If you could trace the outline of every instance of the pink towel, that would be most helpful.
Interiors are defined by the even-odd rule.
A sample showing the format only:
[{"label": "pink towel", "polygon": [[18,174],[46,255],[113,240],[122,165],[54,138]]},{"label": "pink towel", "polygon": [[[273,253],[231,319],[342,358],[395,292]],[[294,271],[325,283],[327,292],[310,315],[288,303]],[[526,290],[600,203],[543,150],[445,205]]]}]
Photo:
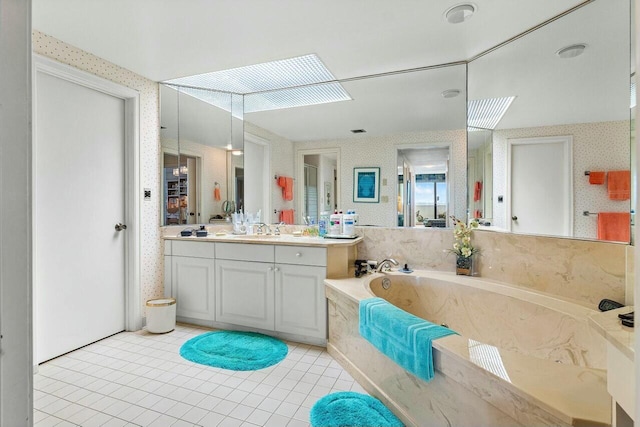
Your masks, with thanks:
[{"label": "pink towel", "polygon": [[294,220],[294,212],[293,208],[288,210],[282,210],[280,213],[280,221],[285,223],[286,224],[293,224]]},{"label": "pink towel", "polygon": [[589,184],[596,185],[600,185],[604,184],[606,172],[596,171],[591,171],[589,174]]},{"label": "pink towel", "polygon": [[630,243],[630,212],[602,212],[598,214],[597,225],[597,239],[602,240]]},{"label": "pink towel", "polygon": [[478,181],[476,181],[474,187],[474,201],[480,201],[481,197],[482,186],[482,182]]},{"label": "pink towel", "polygon": [[629,200],[630,196],[630,170],[623,170],[621,171],[609,171],[607,176],[608,186],[608,193],[609,199],[614,200]]},{"label": "pink towel", "polygon": [[280,176],[278,179],[278,184],[282,189],[282,194],[283,200],[288,201],[293,200],[293,178],[289,177]]}]

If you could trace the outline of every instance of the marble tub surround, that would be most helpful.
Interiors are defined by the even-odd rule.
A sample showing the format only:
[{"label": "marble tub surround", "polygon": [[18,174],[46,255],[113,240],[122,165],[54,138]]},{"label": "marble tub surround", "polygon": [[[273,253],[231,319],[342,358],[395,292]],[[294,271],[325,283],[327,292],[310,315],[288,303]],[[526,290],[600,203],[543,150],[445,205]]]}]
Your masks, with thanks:
[{"label": "marble tub surround", "polygon": [[460,334],[480,342],[525,355],[549,360],[558,363],[603,369],[606,367],[605,344],[601,336],[593,331],[589,324],[589,315],[597,313],[593,310],[549,295],[537,293],[478,278],[470,280],[449,273],[417,271],[413,274],[391,273],[385,276],[392,280],[389,289],[382,288],[382,277],[371,279],[369,285],[373,294],[386,300],[409,313],[437,324],[444,323]]},{"label": "marble tub surround", "polygon": [[[489,345],[462,334],[446,337],[433,342],[434,361],[436,374],[432,382],[426,383],[409,374],[358,335],[358,306],[360,299],[372,297],[367,282],[385,276],[379,273],[363,278],[352,278],[326,281],[326,291],[329,302],[329,336],[328,351],[371,393],[382,400],[408,425],[510,426],[555,425],[610,425],[610,399],[606,389],[605,370],[565,364]],[[434,274],[450,280],[449,287],[456,287],[466,281],[473,287],[484,281],[487,287],[502,287],[499,291],[511,297],[510,292],[525,292],[529,298],[537,299],[535,293],[474,278],[456,276],[452,273],[440,273],[426,272],[430,276]],[[577,316],[584,315],[586,308],[572,303],[565,311]],[[567,302],[557,298],[558,307]],[[540,295],[540,302],[550,298],[545,295]],[[402,299],[411,299],[405,294]]]},{"label": "marble tub surround", "polygon": [[[474,260],[474,268],[478,276],[533,290],[560,296],[578,301],[593,308],[604,298],[623,302],[628,281],[627,274],[633,274],[633,269],[627,269],[626,244],[541,236],[522,235],[481,230],[475,230],[472,237],[473,243],[481,252]],[[411,268],[452,272],[455,268],[455,257],[449,251],[453,243],[453,232],[449,229],[356,227],[356,233],[364,237],[358,248],[359,258],[377,260],[392,257],[402,264],[407,263]]]}]

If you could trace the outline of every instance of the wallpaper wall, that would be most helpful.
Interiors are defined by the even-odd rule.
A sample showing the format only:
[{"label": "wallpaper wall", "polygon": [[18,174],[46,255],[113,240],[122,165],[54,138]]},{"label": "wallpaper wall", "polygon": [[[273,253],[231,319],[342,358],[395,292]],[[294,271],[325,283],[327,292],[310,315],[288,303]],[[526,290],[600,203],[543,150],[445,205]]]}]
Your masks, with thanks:
[{"label": "wallpaper wall", "polygon": [[141,252],[141,303],[144,307],[145,300],[163,296],[162,276],[163,276],[161,235],[159,227],[160,216],[159,151],[159,117],[158,84],[132,72],[41,32],[32,31],[33,52],[136,90],[140,92],[140,155],[141,159],[140,170],[140,195],[142,199],[142,188],[150,188],[152,192],[151,201],[141,201],[141,220],[140,224]]},{"label": "wallpaper wall", "polygon": [[[506,184],[507,140],[511,138],[523,138],[568,135],[573,136],[574,236],[595,239],[596,235],[596,216],[583,216],[582,211],[599,212],[615,212],[630,211],[630,201],[612,201],[607,198],[607,185],[590,185],[584,171],[628,170],[630,166],[630,121],[604,122],[564,125],[494,131],[493,149],[494,153],[494,226],[502,228],[506,227],[506,211],[505,207],[508,202],[508,196],[505,192]],[[505,195],[505,203],[497,203],[497,195]]]}]

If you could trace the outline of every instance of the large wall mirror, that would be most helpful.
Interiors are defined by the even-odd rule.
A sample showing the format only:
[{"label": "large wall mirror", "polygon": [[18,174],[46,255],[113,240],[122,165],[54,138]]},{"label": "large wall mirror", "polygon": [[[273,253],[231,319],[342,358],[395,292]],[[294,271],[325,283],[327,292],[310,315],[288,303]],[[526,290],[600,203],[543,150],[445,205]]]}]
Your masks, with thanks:
[{"label": "large wall mirror", "polygon": [[243,97],[235,94],[198,89],[184,88],[160,84],[161,106],[161,170],[162,178],[161,211],[162,225],[200,224],[225,220],[230,212],[243,207],[244,199],[243,126]]},{"label": "large wall mirror", "polygon": [[[274,187],[270,222],[279,221],[279,211],[294,209],[296,223],[314,222],[322,211],[357,210],[360,225],[388,226],[449,226],[451,214],[464,219],[466,215],[466,65],[459,64],[338,82],[351,99],[335,102],[245,113],[246,129],[268,140],[277,154],[272,154],[272,169],[277,173],[289,173],[294,179],[294,201],[283,200],[282,193]],[[380,171],[376,182],[380,193],[369,202],[361,201],[353,191],[356,168],[372,168]],[[308,87],[311,92],[322,92],[336,89],[333,84]],[[275,91],[272,98],[284,98],[288,91]],[[252,105],[254,95],[246,95],[246,106]]]},{"label": "large wall mirror", "polygon": [[631,14],[629,1],[596,0],[566,15],[469,63],[469,216],[479,218],[491,228],[518,233],[548,235],[629,242],[635,189],[630,187],[637,173],[631,169],[632,123],[634,101],[630,100],[631,53],[630,26]]}]

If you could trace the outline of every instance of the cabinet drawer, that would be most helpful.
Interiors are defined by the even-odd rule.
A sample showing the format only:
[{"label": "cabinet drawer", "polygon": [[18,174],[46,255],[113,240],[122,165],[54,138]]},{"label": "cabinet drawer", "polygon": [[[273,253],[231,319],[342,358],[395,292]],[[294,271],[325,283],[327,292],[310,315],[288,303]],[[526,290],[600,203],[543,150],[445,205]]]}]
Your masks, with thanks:
[{"label": "cabinet drawer", "polygon": [[297,246],[275,246],[275,253],[276,263],[305,265],[320,266],[326,266],[327,262],[327,253],[326,248],[316,248]]},{"label": "cabinet drawer", "polygon": [[172,243],[172,256],[177,256],[203,258],[209,258],[213,259],[215,254],[215,244],[211,242],[183,241],[175,240]]},{"label": "cabinet drawer", "polygon": [[216,251],[217,259],[222,259],[246,261],[267,262],[274,262],[274,246],[270,245],[238,243],[216,243]]}]

